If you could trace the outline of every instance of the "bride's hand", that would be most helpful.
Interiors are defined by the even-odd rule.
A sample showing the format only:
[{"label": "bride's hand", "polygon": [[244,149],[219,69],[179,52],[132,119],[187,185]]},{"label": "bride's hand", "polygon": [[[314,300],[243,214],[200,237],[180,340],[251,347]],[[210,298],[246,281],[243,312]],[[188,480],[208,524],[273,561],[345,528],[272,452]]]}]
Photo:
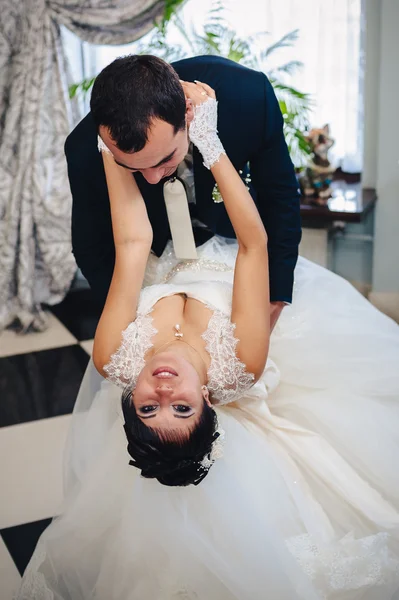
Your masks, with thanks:
[{"label": "bride's hand", "polygon": [[219,138],[217,128],[217,104],[215,92],[210,86],[201,82],[192,83],[186,82],[181,82],[186,96],[192,102],[194,110],[194,116],[189,125],[189,137],[192,142],[199,150],[204,160],[204,166],[210,169],[218,162],[222,154],[226,154]]},{"label": "bride's hand", "polygon": [[185,94],[186,98],[192,101],[194,108],[206,102],[210,98],[216,100],[216,95],[214,90],[208,85],[204,83],[198,81],[192,82],[187,82],[180,80]]}]

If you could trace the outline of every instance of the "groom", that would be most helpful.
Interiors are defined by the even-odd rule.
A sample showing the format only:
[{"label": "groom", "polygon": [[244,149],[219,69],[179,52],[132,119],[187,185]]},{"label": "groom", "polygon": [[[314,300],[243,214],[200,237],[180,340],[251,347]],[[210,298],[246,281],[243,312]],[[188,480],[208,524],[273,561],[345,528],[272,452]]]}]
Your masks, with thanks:
[{"label": "groom", "polygon": [[73,199],[72,224],[72,245],[77,263],[99,302],[104,304],[112,276],[115,256],[108,194],[101,154],[97,150],[98,133],[112,152],[117,163],[132,172],[142,193],[153,229],[153,252],[160,257],[171,234],[163,193],[164,179],[177,174],[185,185],[196,246],[217,234],[234,238],[234,232],[222,202],[215,202],[214,180],[210,171],[206,169],[196,148],[189,146],[187,128],[193,116],[192,101],[184,95],[181,81],[200,81],[208,84],[215,90],[218,103],[218,125],[219,137],[232,163],[246,178],[268,235],[271,326],[275,324],[284,305],[292,301],[293,276],[301,234],[298,184],[283,135],[283,119],[272,87],[265,75],[220,57],[204,56],[178,61],[171,66],[154,56],[131,55],[114,61],[99,74],[94,85],[91,100],[91,111],[68,136],[65,146],[69,178]]}]

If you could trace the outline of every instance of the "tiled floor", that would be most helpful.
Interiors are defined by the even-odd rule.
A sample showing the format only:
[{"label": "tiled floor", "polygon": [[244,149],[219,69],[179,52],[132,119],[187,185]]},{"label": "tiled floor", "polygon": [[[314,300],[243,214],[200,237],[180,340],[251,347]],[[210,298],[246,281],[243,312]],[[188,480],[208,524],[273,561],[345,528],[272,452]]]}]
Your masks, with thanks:
[{"label": "tiled floor", "polygon": [[62,456],[72,410],[80,383],[92,350],[92,340],[100,312],[92,300],[90,290],[83,289],[71,292],[60,305],[49,309],[49,328],[44,332],[20,336],[10,331],[0,333],[0,584],[0,600],[12,600],[23,572],[32,554],[40,534],[57,514],[62,501]]}]

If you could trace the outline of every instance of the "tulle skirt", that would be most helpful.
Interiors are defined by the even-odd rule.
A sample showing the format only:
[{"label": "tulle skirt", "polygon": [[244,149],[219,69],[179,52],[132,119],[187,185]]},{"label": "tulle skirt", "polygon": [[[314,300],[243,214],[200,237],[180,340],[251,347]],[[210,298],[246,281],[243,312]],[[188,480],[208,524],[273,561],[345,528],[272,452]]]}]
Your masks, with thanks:
[{"label": "tulle skirt", "polygon": [[399,597],[399,326],[376,310],[343,279],[301,258],[296,270],[293,306],[285,308],[271,339],[270,359],[263,377],[240,402],[217,409],[219,419],[226,432],[224,456],[216,462],[203,482],[197,487],[167,488],[155,481],[142,479],[136,469],[128,465],[119,389],[101,379],[90,362],[77,401],[65,456],[65,501],[61,515],[44,531],[24,577],[17,599],[108,600],[291,600],[295,599],[386,600]]}]

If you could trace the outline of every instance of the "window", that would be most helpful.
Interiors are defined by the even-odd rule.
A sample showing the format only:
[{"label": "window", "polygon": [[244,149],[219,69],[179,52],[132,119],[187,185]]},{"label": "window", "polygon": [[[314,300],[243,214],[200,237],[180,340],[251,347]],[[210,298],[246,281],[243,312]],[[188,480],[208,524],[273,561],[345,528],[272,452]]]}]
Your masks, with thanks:
[{"label": "window", "polygon": [[[281,64],[295,60],[303,63],[303,67],[292,74],[281,75],[286,83],[290,83],[301,91],[310,93],[314,101],[309,120],[311,126],[320,127],[328,122],[335,144],[330,154],[336,165],[350,172],[361,172],[363,145],[363,96],[362,27],[361,0],[336,0],[332,1],[308,0],[248,0],[225,0],[223,15],[240,37],[247,39],[261,32],[269,32],[257,40],[260,50],[270,45],[289,32],[299,29],[298,38],[293,46],[280,49],[269,57],[264,70],[278,68]],[[151,33],[137,42],[124,46],[97,46],[78,42],[73,34],[66,32],[66,47],[75,71],[88,77],[93,76],[118,56],[135,52],[150,39]],[[210,0],[189,0],[181,10],[180,17],[189,33],[193,26],[199,32],[215,4]],[[189,57],[192,53],[179,30],[171,24],[167,38],[168,43],[175,46],[181,44]]]}]

